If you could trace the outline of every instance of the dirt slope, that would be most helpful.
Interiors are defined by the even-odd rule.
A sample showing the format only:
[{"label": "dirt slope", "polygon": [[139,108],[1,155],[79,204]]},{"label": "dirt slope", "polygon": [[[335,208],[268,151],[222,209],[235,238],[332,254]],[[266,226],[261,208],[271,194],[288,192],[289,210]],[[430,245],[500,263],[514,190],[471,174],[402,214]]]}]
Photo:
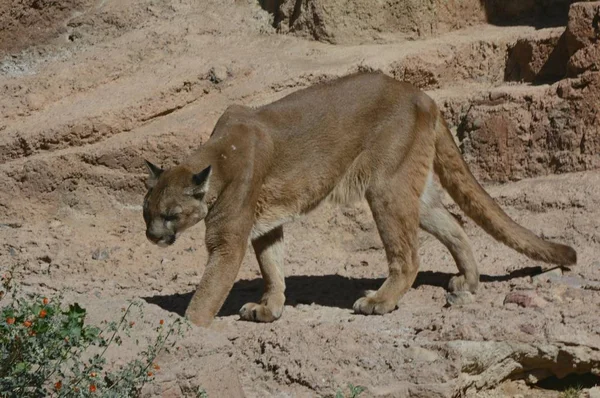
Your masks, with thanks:
[{"label": "dirt slope", "polygon": [[[483,23],[496,1],[467,22],[452,13],[439,14],[442,22],[421,37],[407,37],[408,25],[373,39],[371,28],[349,24],[336,31],[338,46],[276,32],[273,16],[251,1],[182,0],[171,2],[102,0],[65,4],[57,12],[58,2],[9,2],[0,4],[1,35],[8,38],[0,47],[0,103],[0,271],[16,265],[29,290],[64,291],[67,298],[85,303],[97,322],[112,316],[129,298],[144,298],[146,317],[134,331],[143,337],[155,320],[182,313],[204,268],[203,226],[195,227],[172,248],[160,249],[146,242],[141,211],[145,175],[143,157],[168,167],[205,140],[222,111],[233,102],[259,106],[306,86],[359,70],[380,70],[426,89],[440,104],[474,172],[512,217],[541,236],[573,245],[578,251],[578,268],[546,279],[532,277],[542,266],[498,244],[463,217],[484,282],[474,304],[445,308],[445,284],[456,271],[449,253],[433,238],[421,234],[421,274],[395,312],[378,318],[352,315],[351,304],[367,289],[377,288],[386,275],[385,255],[365,203],[336,209],[325,206],[286,229],[288,299],[282,320],[268,325],[241,323],[235,313],[245,302],[259,298],[261,283],[252,251],[248,253],[230,298],[210,330],[193,329],[176,354],[163,356],[157,383],[143,392],[148,396],[187,396],[200,384],[213,396],[327,396],[349,382],[369,387],[364,396],[425,397],[496,396],[558,397],[557,389],[573,381],[588,386],[599,383],[600,353],[597,314],[600,303],[600,155],[600,86],[598,25],[600,2],[577,3],[566,12],[569,2],[559,2],[544,27],[491,25]],[[543,1],[530,2],[531,20],[539,20]],[[364,25],[375,26],[381,12],[365,13]],[[137,347],[127,346],[114,356],[134,356]],[[333,19],[311,19],[325,30]],[[321,2],[302,1],[303,7],[318,7]],[[364,1],[355,0],[351,9],[362,9]]]}]

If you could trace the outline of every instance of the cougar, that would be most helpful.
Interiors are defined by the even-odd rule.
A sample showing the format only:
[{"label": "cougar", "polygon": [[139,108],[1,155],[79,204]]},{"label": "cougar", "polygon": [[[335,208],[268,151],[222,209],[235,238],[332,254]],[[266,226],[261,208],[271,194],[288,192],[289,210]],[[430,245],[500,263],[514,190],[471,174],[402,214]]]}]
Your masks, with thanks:
[{"label": "cougar", "polygon": [[209,140],[177,166],[164,170],[147,161],[149,175],[143,209],[147,238],[160,246],[172,245],[183,231],[204,219],[206,227],[205,242],[209,255],[205,271],[185,313],[193,324],[208,326],[223,304],[234,283],[249,242],[253,245],[264,281],[264,292],[259,303],[247,303],[240,310],[241,319],[262,322],[271,322],[281,317],[285,303],[284,254],[284,224],[308,213],[325,200],[340,204],[364,198],[369,205],[386,253],[390,274],[378,290],[356,300],[352,308],[359,314],[384,314],[394,310],[403,295],[415,281],[419,265],[417,236],[419,227],[436,237],[447,247],[460,272],[449,281],[449,292],[476,292],[479,274],[467,236],[458,222],[442,205],[440,184],[465,213],[494,238],[530,258],[560,265],[576,264],[576,251],[569,246],[544,240],[512,220],[479,185],[464,161],[447,125],[434,101],[426,94],[408,83],[400,82],[381,73],[357,73],[294,92],[275,102],[256,108],[235,105],[227,108],[216,124]]}]

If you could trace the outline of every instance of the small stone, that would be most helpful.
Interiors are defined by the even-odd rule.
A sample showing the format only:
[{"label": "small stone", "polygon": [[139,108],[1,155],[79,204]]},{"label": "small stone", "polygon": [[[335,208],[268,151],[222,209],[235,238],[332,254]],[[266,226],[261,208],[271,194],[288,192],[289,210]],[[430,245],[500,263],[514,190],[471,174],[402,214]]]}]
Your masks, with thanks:
[{"label": "small stone", "polygon": [[213,66],[209,72],[209,77],[210,81],[216,84],[218,84],[222,82],[228,78],[229,74],[227,68],[224,66]]},{"label": "small stone", "polygon": [[96,249],[92,254],[92,259],[99,261],[104,261],[108,259],[109,257],[109,253],[107,249]]},{"label": "small stone", "polygon": [[506,97],[506,93],[498,91],[491,91],[489,95],[490,100],[493,101]]},{"label": "small stone", "polygon": [[544,307],[547,303],[547,301],[540,297],[533,291],[518,291],[507,294],[504,300],[504,305],[512,303],[525,308],[540,308]]},{"label": "small stone", "polygon": [[562,269],[559,267],[552,269],[533,276],[532,277],[532,282],[537,283],[549,281],[558,279],[559,278],[563,275]]},{"label": "small stone", "polygon": [[465,291],[459,291],[446,294],[446,301],[447,305],[452,306],[459,306],[475,302],[475,297],[471,292]]},{"label": "small stone", "polygon": [[49,224],[51,228],[56,228],[61,226],[62,224],[61,222],[57,220],[54,220],[49,223],[51,224]]},{"label": "small stone", "polygon": [[50,264],[45,262],[42,262],[40,265],[40,271],[43,275],[44,274],[48,273],[50,268]]},{"label": "small stone", "polygon": [[483,121],[481,117],[476,117],[472,122],[472,129],[477,130],[475,129],[480,129],[483,125],[484,122]]}]

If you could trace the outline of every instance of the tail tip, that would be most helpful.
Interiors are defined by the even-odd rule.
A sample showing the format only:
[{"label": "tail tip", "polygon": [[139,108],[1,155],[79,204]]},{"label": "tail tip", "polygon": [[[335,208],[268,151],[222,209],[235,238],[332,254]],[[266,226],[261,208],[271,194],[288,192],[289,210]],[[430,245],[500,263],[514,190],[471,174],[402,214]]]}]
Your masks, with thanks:
[{"label": "tail tip", "polygon": [[576,250],[571,247],[566,245],[562,245],[561,250],[560,256],[562,260],[563,265],[573,265],[577,263],[577,254]]}]

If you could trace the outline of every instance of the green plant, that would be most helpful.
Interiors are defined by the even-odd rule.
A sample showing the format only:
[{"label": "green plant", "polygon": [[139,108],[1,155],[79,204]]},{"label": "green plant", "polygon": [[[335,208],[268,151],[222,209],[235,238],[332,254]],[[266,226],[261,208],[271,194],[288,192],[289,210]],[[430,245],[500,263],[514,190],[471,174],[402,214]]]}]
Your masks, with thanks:
[{"label": "green plant", "polygon": [[562,398],[579,398],[581,397],[582,387],[580,386],[572,386],[563,391],[561,395],[559,396]]},{"label": "green plant", "polygon": [[105,355],[109,347],[122,344],[122,334],[129,336],[134,323],[128,320],[128,316],[136,306],[141,311],[139,303],[131,302],[128,307],[122,309],[122,315],[118,321],[107,322],[100,328],[85,323],[86,310],[76,303],[67,306],[63,305],[61,296],[48,298],[37,295],[16,295],[12,274],[2,276],[0,292],[0,302],[6,299],[11,291],[12,300],[0,309],[0,397],[125,397],[138,395],[143,385],[154,379],[154,375],[160,368],[154,361],[161,350],[174,346],[173,334],[182,334],[183,319],[179,318],[167,324],[163,319],[158,322],[155,336],[137,358],[116,369],[107,362]]},{"label": "green plant", "polygon": [[343,392],[339,389],[336,393],[335,398],[356,398],[360,395],[365,391],[365,387],[361,386],[355,386],[349,382],[348,387],[349,391],[349,395],[345,396]]}]

